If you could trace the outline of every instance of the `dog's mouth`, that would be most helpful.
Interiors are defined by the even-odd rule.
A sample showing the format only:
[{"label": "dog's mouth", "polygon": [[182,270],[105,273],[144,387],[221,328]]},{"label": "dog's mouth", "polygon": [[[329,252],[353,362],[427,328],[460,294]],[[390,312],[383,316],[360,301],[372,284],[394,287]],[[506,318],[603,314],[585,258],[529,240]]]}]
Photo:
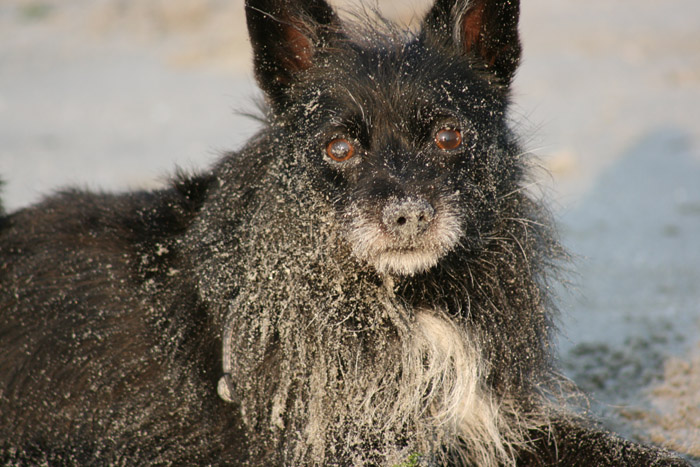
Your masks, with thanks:
[{"label": "dog's mouth", "polygon": [[436,265],[443,254],[439,252],[419,249],[393,250],[390,249],[377,253],[374,258],[366,258],[375,268],[379,272],[384,274],[391,273],[408,276],[429,270]]},{"label": "dog's mouth", "polygon": [[457,245],[461,236],[461,224],[457,215],[449,208],[447,203],[437,207],[422,198],[410,197],[408,198],[389,200],[378,214],[376,210],[364,209],[356,203],[347,209],[345,215],[349,242],[355,256],[371,265],[381,274],[394,274],[408,276],[427,271],[438,264],[439,260]]}]

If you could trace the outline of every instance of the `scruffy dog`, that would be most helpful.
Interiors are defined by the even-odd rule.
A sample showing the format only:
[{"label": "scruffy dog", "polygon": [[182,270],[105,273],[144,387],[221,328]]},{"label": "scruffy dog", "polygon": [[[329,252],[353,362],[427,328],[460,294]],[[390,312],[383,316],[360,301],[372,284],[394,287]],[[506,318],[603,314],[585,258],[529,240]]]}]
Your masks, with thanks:
[{"label": "scruffy dog", "polygon": [[0,458],[2,464],[95,465],[440,465],[688,465],[665,451],[632,443],[591,427],[558,403],[559,385],[550,345],[553,315],[546,279],[562,256],[544,209],[524,189],[528,160],[507,124],[509,86],[520,58],[517,0],[437,0],[417,33],[402,32],[378,18],[346,26],[324,0],[247,0],[246,11],[258,80],[269,102],[264,128],[239,152],[228,154],[210,171],[197,176],[180,175],[167,190],[114,195],[66,191],[29,208],[0,217]]}]

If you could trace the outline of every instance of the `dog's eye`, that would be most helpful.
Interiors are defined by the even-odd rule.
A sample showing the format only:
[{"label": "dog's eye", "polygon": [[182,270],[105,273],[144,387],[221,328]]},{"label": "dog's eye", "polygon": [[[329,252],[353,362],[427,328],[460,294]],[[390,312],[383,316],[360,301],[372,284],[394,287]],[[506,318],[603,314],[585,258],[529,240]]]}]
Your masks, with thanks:
[{"label": "dog's eye", "polygon": [[445,128],[440,130],[436,133],[435,140],[436,145],[442,150],[448,151],[456,149],[460,147],[462,143],[462,136],[459,130]]},{"label": "dog's eye", "polygon": [[353,157],[355,153],[355,149],[353,145],[346,139],[342,138],[338,138],[333,140],[328,144],[326,148],[326,152],[329,157],[335,161],[340,162],[346,161]]}]

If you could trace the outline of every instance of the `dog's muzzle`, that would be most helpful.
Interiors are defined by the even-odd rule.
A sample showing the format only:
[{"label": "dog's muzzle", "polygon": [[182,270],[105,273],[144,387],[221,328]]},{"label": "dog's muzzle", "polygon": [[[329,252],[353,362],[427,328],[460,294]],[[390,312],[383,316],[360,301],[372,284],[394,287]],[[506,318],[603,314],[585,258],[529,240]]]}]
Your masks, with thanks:
[{"label": "dog's muzzle", "polygon": [[413,241],[427,231],[435,217],[435,210],[431,204],[424,199],[420,198],[405,198],[391,202],[385,206],[382,212],[382,222],[388,233],[401,243]]}]

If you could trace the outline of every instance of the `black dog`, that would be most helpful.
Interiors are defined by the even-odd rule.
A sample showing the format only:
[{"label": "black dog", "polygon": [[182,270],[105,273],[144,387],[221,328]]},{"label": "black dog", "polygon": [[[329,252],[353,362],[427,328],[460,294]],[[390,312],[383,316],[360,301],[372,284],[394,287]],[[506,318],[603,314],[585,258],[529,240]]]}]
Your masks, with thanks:
[{"label": "black dog", "polygon": [[353,26],[344,25],[324,0],[248,0],[246,8],[257,77],[270,103],[265,127],[242,151],[225,156],[214,169],[200,176],[180,176],[169,189],[112,196],[68,190],[30,208],[0,218],[0,461],[6,464],[63,464],[402,465],[686,465],[665,451],[638,445],[594,429],[556,403],[558,382],[549,345],[553,311],[547,293],[547,276],[562,256],[544,209],[523,190],[527,161],[506,121],[510,85],[520,58],[517,0],[438,0],[417,34],[401,32],[377,19]]}]

